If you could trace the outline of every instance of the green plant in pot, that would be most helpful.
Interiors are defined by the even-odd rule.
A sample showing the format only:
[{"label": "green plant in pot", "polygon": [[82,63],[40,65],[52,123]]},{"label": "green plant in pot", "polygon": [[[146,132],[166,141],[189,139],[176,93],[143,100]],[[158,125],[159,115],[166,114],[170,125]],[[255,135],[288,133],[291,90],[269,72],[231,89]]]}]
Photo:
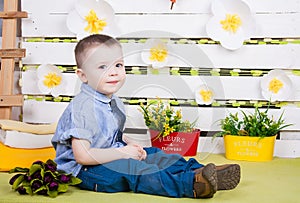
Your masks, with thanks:
[{"label": "green plant in pot", "polygon": [[[242,118],[239,117],[238,113],[231,113],[226,117],[220,121],[221,131],[214,135],[214,137],[220,136],[224,137],[225,150],[225,154],[226,158],[237,160],[262,161],[272,160],[273,157],[274,145],[276,137],[280,130],[281,130],[293,124],[285,124],[282,113],[278,119],[276,120],[271,116],[268,115],[269,107],[264,111],[260,111],[258,107],[256,107],[254,113],[247,114],[241,110]],[[265,147],[270,148],[265,150]]]},{"label": "green plant in pot", "polygon": [[[187,120],[183,120],[182,113],[180,109],[176,110],[171,106],[169,102],[165,102],[160,99],[150,101],[147,105],[140,104],[140,110],[143,115],[145,124],[149,128],[149,132],[151,137],[152,146],[158,147],[162,149],[168,153],[177,153],[188,156],[192,156],[196,154],[198,144],[198,140],[200,135],[200,130],[195,128],[196,121],[192,122]],[[196,148],[196,150],[191,150],[191,148],[194,149]]]}]

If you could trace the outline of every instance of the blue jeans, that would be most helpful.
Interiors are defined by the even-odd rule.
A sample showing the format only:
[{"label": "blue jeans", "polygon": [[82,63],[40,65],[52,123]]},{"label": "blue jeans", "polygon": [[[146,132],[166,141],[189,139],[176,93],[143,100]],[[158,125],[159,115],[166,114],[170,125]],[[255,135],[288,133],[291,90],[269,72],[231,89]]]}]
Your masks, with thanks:
[{"label": "blue jeans", "polygon": [[144,148],[147,153],[147,158],[142,161],[131,159],[122,159],[99,165],[91,166],[83,166],[77,177],[83,181],[79,185],[80,188],[100,192],[119,192],[132,191],[138,193],[142,193],[165,196],[172,197],[193,197],[194,170],[204,166],[191,157],[188,161],[178,154],[167,154],[157,148],[151,147],[149,148]]}]

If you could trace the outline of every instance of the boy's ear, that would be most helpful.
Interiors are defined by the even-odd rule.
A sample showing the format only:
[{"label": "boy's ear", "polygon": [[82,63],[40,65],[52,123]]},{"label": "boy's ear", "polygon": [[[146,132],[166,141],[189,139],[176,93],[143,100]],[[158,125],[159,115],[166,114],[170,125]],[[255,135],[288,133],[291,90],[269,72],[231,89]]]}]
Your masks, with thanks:
[{"label": "boy's ear", "polygon": [[85,74],[82,69],[77,69],[76,72],[77,75],[83,83],[87,83],[88,80],[87,79]]}]

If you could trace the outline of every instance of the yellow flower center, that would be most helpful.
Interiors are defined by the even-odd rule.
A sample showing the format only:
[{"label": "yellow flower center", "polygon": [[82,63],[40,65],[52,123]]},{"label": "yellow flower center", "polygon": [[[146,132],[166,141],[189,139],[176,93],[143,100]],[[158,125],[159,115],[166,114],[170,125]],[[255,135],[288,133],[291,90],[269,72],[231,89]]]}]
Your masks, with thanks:
[{"label": "yellow flower center", "polygon": [[44,76],[43,84],[49,88],[52,88],[59,85],[61,83],[62,77],[57,75],[56,73],[51,72],[49,73],[47,74],[49,75]]},{"label": "yellow flower center", "polygon": [[105,20],[98,19],[98,18],[94,10],[92,8],[87,16],[85,16],[85,20],[86,20],[88,24],[85,28],[84,30],[90,33],[95,34],[99,34],[104,28],[107,24],[105,21]]},{"label": "yellow flower center", "polygon": [[276,94],[278,93],[278,92],[283,86],[284,85],[283,82],[282,82],[276,78],[274,78],[270,81],[269,86],[269,90]]},{"label": "yellow flower center", "polygon": [[164,47],[166,46],[160,45],[155,46],[157,47],[152,47],[150,50],[150,54],[149,59],[152,61],[156,61],[161,62],[165,61],[166,58],[168,54],[168,50]]},{"label": "yellow flower center", "polygon": [[220,21],[220,25],[221,24],[223,29],[227,31],[235,33],[240,26],[241,26],[242,22],[240,17],[236,14],[226,14],[226,18],[225,19]]},{"label": "yellow flower center", "polygon": [[211,99],[212,95],[213,95],[211,91],[209,90],[205,91],[207,90],[200,90],[200,92],[199,92],[201,96],[203,101],[205,102],[209,102]]}]

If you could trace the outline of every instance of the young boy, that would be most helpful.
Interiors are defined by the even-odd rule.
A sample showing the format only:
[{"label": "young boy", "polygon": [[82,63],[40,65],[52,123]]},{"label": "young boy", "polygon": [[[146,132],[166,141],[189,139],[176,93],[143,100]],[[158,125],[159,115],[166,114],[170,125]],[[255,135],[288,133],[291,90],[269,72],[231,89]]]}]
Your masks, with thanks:
[{"label": "young boy", "polygon": [[177,154],[166,154],[161,150],[153,147],[145,148],[129,141],[125,142],[121,139],[125,121],[124,105],[118,97],[114,95],[123,85],[126,77],[121,45],[115,39],[105,35],[92,35],[80,40],[75,49],[75,56],[78,69],[76,73],[82,82],[81,91],[70,103],[59,120],[56,132],[52,140],[53,145],[56,150],[56,161],[58,168],[74,175],[81,179],[80,188],[102,192],[122,192],[127,191],[172,197],[211,198],[219,190],[227,190],[235,188],[240,180],[240,165],[234,164],[216,166],[212,163],[204,166],[192,158],[188,160]]}]

